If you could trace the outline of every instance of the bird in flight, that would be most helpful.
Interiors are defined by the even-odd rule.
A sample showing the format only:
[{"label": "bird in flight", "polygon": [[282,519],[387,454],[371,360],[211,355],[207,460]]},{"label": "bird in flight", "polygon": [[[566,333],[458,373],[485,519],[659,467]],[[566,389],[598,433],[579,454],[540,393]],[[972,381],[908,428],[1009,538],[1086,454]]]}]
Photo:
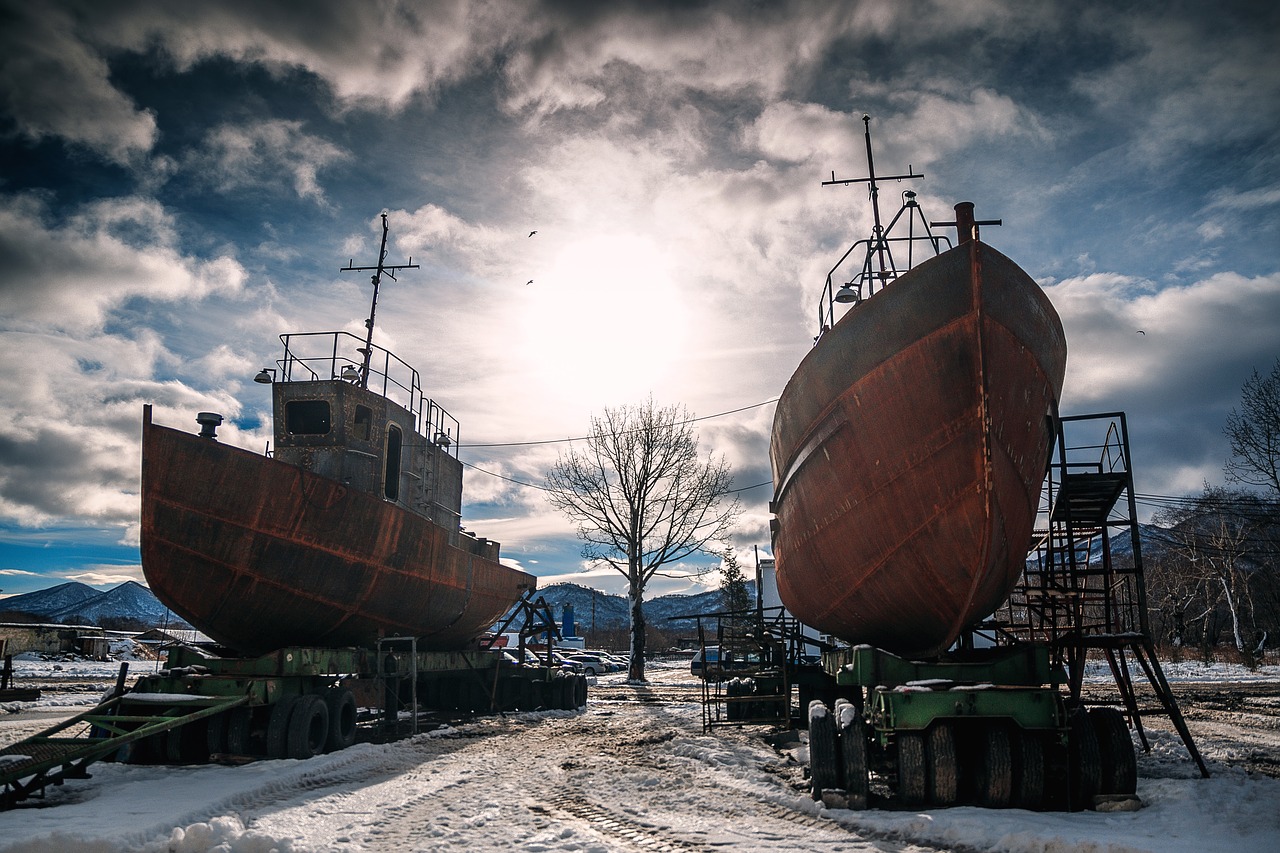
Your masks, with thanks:
[{"label": "bird in flight", "polygon": [[1137,333],[1145,336],[1146,334],[1144,330],[1137,330]]},{"label": "bird in flight", "polygon": [[532,279],[527,282],[526,281],[526,286],[530,285],[534,282],[533,281]]},{"label": "bird in flight", "polygon": [[533,230],[529,233],[528,237],[532,237],[538,233],[537,230]]}]

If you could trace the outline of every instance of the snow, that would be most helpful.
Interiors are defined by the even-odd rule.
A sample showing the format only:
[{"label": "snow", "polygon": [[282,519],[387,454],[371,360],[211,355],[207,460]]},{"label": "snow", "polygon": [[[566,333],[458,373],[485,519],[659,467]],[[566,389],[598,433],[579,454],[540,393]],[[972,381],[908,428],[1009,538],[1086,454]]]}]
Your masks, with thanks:
[{"label": "snow", "polygon": [[[474,850],[587,851],[634,849],[830,850],[855,851],[991,850],[1006,853],[1184,853],[1218,851],[1271,853],[1280,847],[1280,780],[1245,773],[1222,762],[1231,757],[1219,747],[1201,744],[1214,776],[1201,780],[1176,734],[1151,729],[1152,753],[1139,753],[1139,795],[1145,807],[1133,812],[1046,813],[962,807],[921,811],[852,810],[826,807],[810,799],[793,756],[804,754],[803,742],[782,753],[762,741],[759,730],[724,728],[702,733],[698,683],[682,664],[649,667],[650,687],[629,686],[622,674],[600,677],[586,710],[479,718],[387,745],[364,744],[306,761],[265,760],[242,766],[165,767],[95,764],[89,780],[71,780],[31,806],[0,813],[0,853],[133,850],[149,853],[418,850],[468,847]],[[1280,667],[1252,673],[1231,666],[1167,665],[1169,678],[1209,681],[1280,680]],[[0,724],[0,744],[18,739]]]}]

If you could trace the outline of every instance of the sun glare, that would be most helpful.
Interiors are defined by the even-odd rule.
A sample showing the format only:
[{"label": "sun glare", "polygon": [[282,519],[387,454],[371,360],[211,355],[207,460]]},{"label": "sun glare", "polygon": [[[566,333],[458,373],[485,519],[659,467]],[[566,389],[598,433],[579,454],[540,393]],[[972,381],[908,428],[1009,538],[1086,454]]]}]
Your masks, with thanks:
[{"label": "sun glare", "polygon": [[632,399],[653,389],[680,361],[686,317],[667,257],[649,238],[604,236],[569,244],[556,258],[550,270],[527,286],[526,338],[529,358],[544,381],[553,386],[588,383],[606,391],[609,402]]}]

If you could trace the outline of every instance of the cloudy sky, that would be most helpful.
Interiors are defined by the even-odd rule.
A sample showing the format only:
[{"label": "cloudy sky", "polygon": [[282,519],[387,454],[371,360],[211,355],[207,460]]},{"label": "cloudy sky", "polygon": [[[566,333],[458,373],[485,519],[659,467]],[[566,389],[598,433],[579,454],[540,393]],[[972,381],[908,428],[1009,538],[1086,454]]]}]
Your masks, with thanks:
[{"label": "cloudy sky", "polygon": [[881,173],[914,167],[925,179],[884,188],[890,209],[901,189],[914,188],[931,219],[947,219],[959,199],[1005,224],[982,235],[1040,281],[1064,320],[1070,352],[1062,412],[1127,411],[1140,493],[1181,496],[1222,480],[1224,419],[1253,368],[1267,373],[1280,352],[1280,6],[1258,2],[634,2],[122,2],[0,2],[0,585],[6,596],[73,579],[104,586],[141,576],[137,552],[141,406],[155,404],[157,422],[194,430],[198,410],[223,413],[222,440],[259,450],[269,441],[269,390],[251,377],[279,356],[279,333],[363,328],[369,279],[338,267],[375,260],[381,210],[391,214],[390,262],[422,264],[383,288],[376,340],[420,369],[426,393],[461,420],[468,528],[503,543],[503,556],[535,573],[618,589],[612,575],[582,575],[577,539],[535,485],[566,443],[539,443],[582,435],[602,407],[643,400],[684,405],[699,421],[702,448],[731,462],[745,511],[733,544],[747,557],[769,537],[766,482],[772,401],[813,339],[816,302],[828,267],[869,225],[865,189],[820,186],[826,176],[864,174],[861,115],[871,115]]}]

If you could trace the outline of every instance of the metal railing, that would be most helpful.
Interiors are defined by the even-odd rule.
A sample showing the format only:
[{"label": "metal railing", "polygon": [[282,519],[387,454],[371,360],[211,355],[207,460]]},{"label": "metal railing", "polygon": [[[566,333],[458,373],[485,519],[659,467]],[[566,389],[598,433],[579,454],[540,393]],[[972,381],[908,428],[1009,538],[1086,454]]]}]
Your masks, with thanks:
[{"label": "metal railing", "polygon": [[418,372],[393,353],[375,344],[370,345],[368,376],[363,375],[365,340],[345,331],[329,331],[286,334],[279,335],[284,347],[283,357],[277,361],[280,382],[340,380],[364,387],[400,405],[414,417],[416,431],[437,446],[456,456],[460,432],[460,423],[442,407],[423,395]]},{"label": "metal railing", "polygon": [[[871,237],[857,241],[848,248],[828,273],[818,308],[819,336],[834,325],[836,304],[858,304],[875,293],[878,282],[880,290],[917,264],[916,243],[927,243],[933,257],[953,246],[949,237],[935,236],[918,203],[914,192],[906,190],[903,194],[903,205],[886,228],[875,230]],[[860,246],[864,248],[862,268],[837,286],[837,274]],[[907,216],[905,236],[890,236],[905,212]],[[906,249],[906,262],[900,266],[894,256],[895,244]],[[916,233],[916,218],[924,233]]]}]

